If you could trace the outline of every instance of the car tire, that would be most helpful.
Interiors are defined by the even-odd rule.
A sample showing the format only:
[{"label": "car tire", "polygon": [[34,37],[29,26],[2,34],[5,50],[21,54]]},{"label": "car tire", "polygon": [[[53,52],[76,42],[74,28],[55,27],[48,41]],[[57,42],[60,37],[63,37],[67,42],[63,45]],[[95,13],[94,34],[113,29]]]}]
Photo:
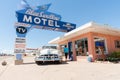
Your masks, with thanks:
[{"label": "car tire", "polygon": [[38,65],[42,65],[43,63],[44,62],[38,61],[34,62]]},{"label": "car tire", "polygon": [[57,64],[61,64],[63,62],[59,61],[55,61],[54,63]]},{"label": "car tire", "polygon": [[59,61],[59,64],[62,64],[62,61]]}]

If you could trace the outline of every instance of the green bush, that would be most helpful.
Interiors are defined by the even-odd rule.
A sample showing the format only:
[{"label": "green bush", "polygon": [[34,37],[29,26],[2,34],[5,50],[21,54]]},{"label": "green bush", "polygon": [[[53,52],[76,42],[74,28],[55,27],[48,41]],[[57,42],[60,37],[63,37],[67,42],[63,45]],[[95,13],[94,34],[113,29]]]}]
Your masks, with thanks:
[{"label": "green bush", "polygon": [[110,54],[109,57],[114,58],[120,58],[120,52],[114,52]]},{"label": "green bush", "polygon": [[112,62],[116,62],[120,61],[120,52],[114,52],[110,54],[107,58],[108,61]]}]

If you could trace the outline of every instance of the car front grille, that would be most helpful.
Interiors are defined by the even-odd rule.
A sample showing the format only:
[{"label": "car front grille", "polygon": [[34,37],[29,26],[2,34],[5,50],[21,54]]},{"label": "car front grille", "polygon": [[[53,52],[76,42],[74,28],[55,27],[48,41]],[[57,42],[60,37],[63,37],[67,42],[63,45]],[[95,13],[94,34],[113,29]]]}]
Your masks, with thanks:
[{"label": "car front grille", "polygon": [[53,59],[58,58],[58,55],[54,54],[50,54],[46,55],[42,55],[38,58],[50,59]]}]

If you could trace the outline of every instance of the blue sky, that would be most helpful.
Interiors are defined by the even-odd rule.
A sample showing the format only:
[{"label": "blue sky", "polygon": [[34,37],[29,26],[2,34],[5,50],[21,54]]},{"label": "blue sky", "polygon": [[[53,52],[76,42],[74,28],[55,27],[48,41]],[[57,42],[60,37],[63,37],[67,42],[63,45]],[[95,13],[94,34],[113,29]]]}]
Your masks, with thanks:
[{"label": "blue sky", "polygon": [[[79,26],[91,21],[94,21],[101,24],[108,24],[111,26],[116,27],[120,27],[120,0],[27,0],[29,4],[33,6],[46,4],[51,3],[52,3],[48,11],[55,13],[56,13],[62,16],[62,21],[74,23],[79,27]],[[14,50],[14,47],[16,35],[15,31],[14,24],[17,20],[15,16],[15,12],[18,8],[18,5],[20,5],[21,0],[1,0],[0,3],[0,40],[0,50]],[[64,34],[63,32],[50,31],[46,30],[34,29],[28,33],[26,37],[27,41],[27,47],[32,48],[37,48],[43,45],[46,45],[48,41],[49,41],[54,38],[55,38]]]}]

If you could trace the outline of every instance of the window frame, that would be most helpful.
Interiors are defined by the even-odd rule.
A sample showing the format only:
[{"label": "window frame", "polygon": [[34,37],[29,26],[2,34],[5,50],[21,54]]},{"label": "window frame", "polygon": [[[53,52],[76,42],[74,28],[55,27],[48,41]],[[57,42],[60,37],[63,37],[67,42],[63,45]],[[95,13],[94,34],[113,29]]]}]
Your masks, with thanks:
[{"label": "window frame", "polygon": [[120,48],[120,40],[116,40],[114,41],[115,47],[116,48]]}]

